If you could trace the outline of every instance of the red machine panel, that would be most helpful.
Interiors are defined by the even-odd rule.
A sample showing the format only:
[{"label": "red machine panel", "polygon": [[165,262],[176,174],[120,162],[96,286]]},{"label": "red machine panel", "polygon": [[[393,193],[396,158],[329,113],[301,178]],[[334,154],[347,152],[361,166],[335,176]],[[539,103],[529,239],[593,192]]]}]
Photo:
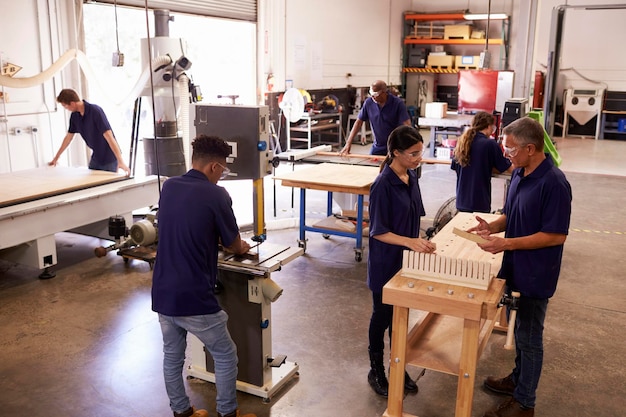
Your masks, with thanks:
[{"label": "red machine panel", "polygon": [[458,72],[458,113],[473,113],[479,111],[493,112],[496,108],[496,102],[498,82],[498,71],[484,70],[463,70]]}]

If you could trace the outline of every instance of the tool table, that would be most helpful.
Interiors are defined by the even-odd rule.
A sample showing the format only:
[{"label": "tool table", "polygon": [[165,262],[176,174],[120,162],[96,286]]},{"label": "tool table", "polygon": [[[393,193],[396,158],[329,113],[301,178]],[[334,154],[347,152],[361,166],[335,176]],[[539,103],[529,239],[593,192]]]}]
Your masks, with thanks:
[{"label": "tool table", "polygon": [[[369,195],[370,187],[379,173],[379,168],[370,166],[323,163],[296,171],[275,176],[274,178],[280,180],[283,186],[300,188],[299,233],[298,245],[306,251],[306,231],[321,233],[325,236],[332,235],[354,238],[356,242],[355,251],[355,260],[358,262],[362,260],[363,254],[362,237],[363,233],[364,207],[364,196]],[[353,228],[344,227],[342,223],[337,221],[332,212],[332,198],[333,192],[339,192],[357,195],[356,215],[356,223]],[[306,189],[328,191],[327,206],[327,218],[311,226],[306,225]]]},{"label": "tool table", "polygon": [[449,111],[444,118],[420,117],[418,119],[418,125],[430,127],[430,134],[429,157],[435,157],[436,136],[439,134],[452,135],[460,136],[463,132],[465,126],[471,126],[473,115],[458,114]]}]

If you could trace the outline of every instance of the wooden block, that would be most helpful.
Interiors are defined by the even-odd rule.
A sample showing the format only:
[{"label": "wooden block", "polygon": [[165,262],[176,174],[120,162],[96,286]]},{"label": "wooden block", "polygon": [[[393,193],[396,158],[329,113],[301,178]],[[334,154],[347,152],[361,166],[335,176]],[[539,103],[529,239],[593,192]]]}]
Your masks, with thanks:
[{"label": "wooden block", "polygon": [[453,229],[453,233],[458,236],[462,237],[468,240],[478,243],[484,243],[488,242],[487,240],[476,234],[464,231],[455,227]]},{"label": "wooden block", "polygon": [[471,33],[471,26],[467,25],[444,25],[444,39],[463,39],[467,40],[470,39]]},{"label": "wooden block", "polygon": [[453,69],[454,63],[454,55],[436,55],[430,54],[427,58],[427,63],[426,68],[442,68]]}]

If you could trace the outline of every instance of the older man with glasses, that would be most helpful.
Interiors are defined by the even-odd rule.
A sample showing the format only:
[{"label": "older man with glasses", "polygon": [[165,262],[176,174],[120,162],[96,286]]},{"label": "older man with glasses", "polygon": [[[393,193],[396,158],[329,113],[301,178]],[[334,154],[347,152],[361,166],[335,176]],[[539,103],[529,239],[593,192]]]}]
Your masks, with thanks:
[{"label": "older man with glasses", "polygon": [[[503,129],[504,154],[515,166],[503,214],[489,223],[477,216],[479,223],[468,231],[476,231],[486,239],[485,243],[477,244],[484,250],[491,253],[504,252],[502,266],[498,276],[506,279],[507,291],[521,292],[515,324],[516,356],[512,372],[504,378],[488,377],[484,383],[485,389],[511,397],[486,413],[483,417],[533,417],[536,400],[536,392],[541,374],[544,356],[543,336],[544,324],[549,300],[555,292],[559,276],[564,244],[567,237],[570,222],[572,193],[571,187],[564,174],[552,163],[552,159],[544,153],[544,129],[536,120],[526,117],[515,121]],[[492,235],[502,231],[506,232],[504,238]]]},{"label": "older man with glasses", "polygon": [[[389,93],[386,83],[381,80],[377,80],[370,86],[370,97],[366,99],[350,132],[345,145],[340,152],[341,157],[350,153],[352,143],[357,134],[361,129],[363,123],[369,121],[374,138],[374,142],[370,151],[372,155],[387,155],[387,141],[390,133],[397,127],[404,125],[411,125],[409,114],[403,101],[399,98]],[[363,136],[360,141],[365,144],[365,139]]]}]

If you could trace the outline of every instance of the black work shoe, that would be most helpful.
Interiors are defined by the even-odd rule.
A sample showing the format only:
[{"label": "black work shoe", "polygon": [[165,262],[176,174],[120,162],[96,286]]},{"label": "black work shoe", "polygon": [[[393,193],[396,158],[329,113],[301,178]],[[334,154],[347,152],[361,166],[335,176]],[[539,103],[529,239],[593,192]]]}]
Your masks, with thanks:
[{"label": "black work shoe", "polygon": [[525,407],[513,398],[510,398],[494,408],[486,412],[483,417],[534,417],[534,408],[527,408]]},{"label": "black work shoe", "polygon": [[256,414],[249,414],[241,415],[239,409],[237,409],[232,412],[225,415],[223,415],[218,412],[217,415],[219,417],[257,417]]},{"label": "black work shoe", "polygon": [[404,386],[404,390],[408,392],[417,393],[418,391],[418,387],[415,382],[416,381],[413,381],[409,374],[405,371]]},{"label": "black work shoe", "polygon": [[196,410],[194,407],[190,407],[189,409],[183,412],[179,413],[173,412],[174,416],[175,417],[209,417],[209,413],[205,410],[201,409]]},{"label": "black work shoe", "polygon": [[373,369],[371,369],[368,374],[368,383],[377,394],[384,397],[388,397],[388,382],[384,373],[377,372]]},{"label": "black work shoe", "polygon": [[493,392],[506,395],[512,395],[516,387],[516,384],[513,379],[513,373],[503,378],[496,378],[491,376],[486,378],[484,382],[484,387]]}]

